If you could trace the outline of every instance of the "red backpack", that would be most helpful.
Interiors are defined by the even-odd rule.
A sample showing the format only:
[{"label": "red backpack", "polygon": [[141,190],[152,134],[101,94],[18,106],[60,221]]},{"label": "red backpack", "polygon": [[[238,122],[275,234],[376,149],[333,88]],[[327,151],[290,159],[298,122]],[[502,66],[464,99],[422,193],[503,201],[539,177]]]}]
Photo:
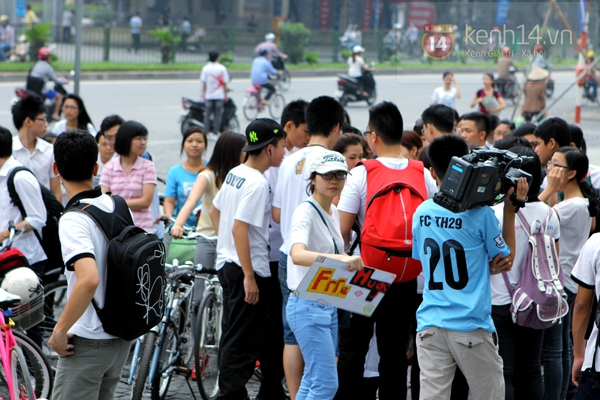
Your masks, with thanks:
[{"label": "red backpack", "polygon": [[412,258],[412,221],[413,215],[417,208],[427,197],[427,191],[424,179],[424,167],[422,162],[410,160],[407,167],[401,170],[388,168],[376,160],[369,160],[358,163],[365,166],[367,174],[367,190],[365,218],[363,224],[361,236],[361,256],[365,265],[378,269],[396,274],[395,282],[407,282],[416,278],[422,270],[421,262]]}]

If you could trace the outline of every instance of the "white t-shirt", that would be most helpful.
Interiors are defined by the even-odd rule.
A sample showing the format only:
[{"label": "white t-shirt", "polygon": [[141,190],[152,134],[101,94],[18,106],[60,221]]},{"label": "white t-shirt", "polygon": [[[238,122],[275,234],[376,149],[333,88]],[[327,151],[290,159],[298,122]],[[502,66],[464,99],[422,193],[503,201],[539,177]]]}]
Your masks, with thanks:
[{"label": "white t-shirt", "polygon": [[[367,177],[366,168],[362,165],[357,165],[348,176],[345,186],[341,193],[340,200],[337,207],[339,211],[358,215],[358,222],[361,228],[365,217],[365,209],[367,193]],[[396,158],[380,157],[376,159],[388,168],[403,170],[408,166],[408,159],[404,158]],[[424,169],[424,179],[428,197],[432,198],[438,190],[436,181],[433,179],[429,170]]]},{"label": "white t-shirt", "polygon": [[270,211],[269,186],[263,175],[257,170],[241,164],[229,172],[219,192],[212,203],[220,212],[220,219],[218,233],[216,269],[221,269],[227,261],[242,266],[237,253],[232,232],[233,225],[236,220],[249,224],[248,233],[252,265],[255,272],[262,277],[270,277],[269,258],[269,228],[268,223]]},{"label": "white t-shirt", "polygon": [[200,79],[206,86],[206,90],[204,98],[207,100],[224,100],[225,96],[224,85],[230,81],[226,67],[217,62],[208,62],[203,68],[201,72]]},{"label": "white t-shirt", "polygon": [[[512,269],[508,273],[509,280],[514,288],[519,281],[525,264],[528,247],[529,234],[521,225],[518,218],[515,217],[515,235],[516,251]],[[546,219],[548,215],[548,206],[544,203],[539,201],[528,203],[521,210],[527,222],[531,225],[537,220],[541,224],[535,224],[539,231],[541,225]],[[491,277],[492,305],[505,305],[511,303],[511,299],[503,277],[500,273]],[[560,236],[560,230],[559,221],[556,213],[553,213],[547,225],[546,233],[557,241]],[[502,227],[503,219],[503,210],[504,206],[502,202],[492,207]],[[560,246],[560,252],[562,253],[562,246]]]},{"label": "white t-shirt", "polygon": [[[580,285],[588,289],[595,290],[595,295],[597,299],[600,292],[600,251],[600,234],[597,233],[590,237],[581,250],[581,253],[572,272],[572,278]],[[596,345],[599,332],[598,327],[594,324],[591,334],[587,342],[586,347],[582,371],[592,367],[592,361],[594,353],[596,349]],[[596,372],[600,369],[600,349],[596,352],[595,367]]]},{"label": "white t-shirt", "polygon": [[600,166],[590,164],[589,167],[589,173],[591,182],[593,187],[596,188],[600,188]]},{"label": "white t-shirt", "polygon": [[[55,125],[52,131],[57,136],[67,131],[66,124],[67,126],[67,120],[59,120]],[[95,137],[97,133],[93,125],[89,123],[87,125],[87,130],[91,135]]]},{"label": "white t-shirt", "polygon": [[434,90],[432,97],[432,101],[436,104],[440,104],[445,105],[454,109],[456,109],[456,97],[457,95],[456,88],[452,87],[449,91],[445,91],[444,87],[439,87]]},{"label": "white t-shirt", "polygon": [[287,255],[291,246],[290,242],[291,224],[293,214],[298,205],[308,197],[306,190],[310,177],[309,168],[312,158],[328,150],[323,146],[311,146],[309,145],[284,159],[279,169],[277,186],[273,201],[273,206],[281,210],[280,222],[281,234],[283,239],[283,243],[279,250]]},{"label": "white t-shirt", "polygon": [[559,258],[565,277],[565,287],[572,293],[577,293],[578,286],[571,278],[571,272],[579,256],[581,249],[589,237],[592,221],[588,211],[589,201],[587,198],[571,198],[558,203],[553,208],[558,215],[560,222],[561,235],[560,252]]},{"label": "white t-shirt", "polygon": [[[102,230],[96,224],[92,218],[83,212],[73,211],[64,214],[61,218],[59,224],[59,235],[63,258],[66,268],[65,274],[68,282],[68,288],[67,295],[70,296],[76,281],[76,274],[74,270],[74,262],[82,258],[94,258],[97,266],[100,279],[94,297],[99,308],[104,307],[106,283],[106,269],[108,241]],[[101,322],[91,302],[84,313],[70,329],[69,333],[88,339],[111,339],[116,337],[104,332]],[[80,198],[81,203],[91,204],[106,212],[114,212],[114,201],[107,195],[97,190],[82,193],[76,197],[88,195],[93,198]]]},{"label": "white t-shirt", "polygon": [[348,73],[349,76],[354,78],[362,76],[363,71],[362,70],[363,65],[365,64],[364,59],[360,56],[356,56],[354,61],[353,62],[352,57],[349,57],[347,62],[349,66]]},{"label": "white t-shirt", "polygon": [[[295,244],[306,244],[307,250],[317,252],[323,255],[330,254],[335,254],[335,247],[337,247],[339,254],[343,253],[344,242],[340,230],[340,222],[339,213],[334,205],[331,206],[331,216],[322,208],[317,201],[310,197],[299,205],[294,212],[292,219],[292,228],[290,238],[291,247]],[[287,284],[290,290],[295,290],[299,285],[310,268],[293,264],[291,255],[288,254]],[[327,228],[315,208],[305,201],[309,201],[316,206],[327,223]]]}]

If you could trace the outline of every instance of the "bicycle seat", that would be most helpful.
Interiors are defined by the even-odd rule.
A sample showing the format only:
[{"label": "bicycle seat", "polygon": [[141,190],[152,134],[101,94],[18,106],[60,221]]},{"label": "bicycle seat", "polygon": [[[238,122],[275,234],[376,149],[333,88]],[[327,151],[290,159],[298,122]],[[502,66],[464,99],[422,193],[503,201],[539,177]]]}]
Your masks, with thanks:
[{"label": "bicycle seat", "polygon": [[17,295],[12,294],[3,289],[0,288],[0,309],[4,310],[12,306],[21,301],[21,297]]},{"label": "bicycle seat", "polygon": [[258,89],[256,86],[252,88],[247,88],[244,90],[248,93],[258,93],[259,91],[260,86],[258,86]]}]

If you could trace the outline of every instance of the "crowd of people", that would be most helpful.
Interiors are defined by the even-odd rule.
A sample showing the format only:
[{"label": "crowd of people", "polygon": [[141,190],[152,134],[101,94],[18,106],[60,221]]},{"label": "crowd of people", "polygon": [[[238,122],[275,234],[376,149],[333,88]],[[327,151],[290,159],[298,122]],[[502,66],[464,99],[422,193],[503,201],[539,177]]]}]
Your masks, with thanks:
[{"label": "crowd of people", "polygon": [[[81,98],[72,94],[62,98],[57,112],[65,117],[53,127],[53,145],[43,140],[48,126],[43,99],[31,95],[19,101],[12,110],[17,136],[0,127],[0,205],[25,233],[14,245],[28,255],[33,270],[44,273],[47,258],[33,231],[40,232],[46,218],[38,187],[43,184],[68,208],[78,202],[89,203],[110,213],[115,207],[108,194],[123,196],[137,226],[160,235],[157,227],[167,219],[170,230],[163,236],[167,249],[190,228],[202,234],[195,247],[194,262],[216,267],[223,290],[223,315],[219,365],[219,399],[247,400],[246,386],[259,359],[263,377],[257,399],[285,400],[284,377],[291,399],[404,399],[410,382],[411,398],[477,399],[599,399],[598,319],[591,311],[595,292],[600,293],[600,269],[596,220],[600,207],[595,188],[600,187],[600,168],[589,163],[583,131],[559,118],[549,118],[538,125],[526,122],[518,126],[494,115],[506,105],[487,73],[470,106],[480,110],[459,115],[454,105],[461,94],[453,74],[449,72],[412,128],[396,105],[385,100],[371,107],[365,132],[351,125],[343,106],[331,96],[288,102],[279,121],[263,118],[250,122],[244,134],[189,127],[181,140],[182,161],[169,169],[162,212],[158,202],[156,166],[147,148],[150,132],[144,124],[114,115],[104,117],[97,132]],[[71,213],[60,221],[59,232],[70,295],[49,344],[60,355],[53,398],[113,398],[130,343],[105,333],[90,300],[103,301],[107,240],[84,213]],[[322,256],[346,263],[350,272],[373,266],[378,249],[360,240],[373,211],[370,207],[375,192],[400,179],[421,199],[406,219],[412,229],[412,254],[381,254],[381,269],[397,274],[371,318],[347,312],[323,301],[306,300],[297,290],[312,264]],[[520,178],[495,207],[479,206],[456,214],[432,201],[450,170],[451,157],[464,157],[472,148],[503,149],[532,160],[521,167],[532,179]],[[543,330],[514,323],[512,295],[527,269],[528,241],[534,227],[552,238],[564,277],[560,283],[569,311]],[[227,73],[218,63],[218,53],[211,53],[209,65],[203,72],[205,98],[217,112],[227,98]],[[24,216],[11,203],[4,184],[12,169],[24,165],[35,175],[18,172],[15,186],[27,199]],[[204,156],[210,132],[218,138],[210,159]],[[8,238],[8,218],[0,218],[0,240]],[[225,75],[217,86],[207,83],[207,75]],[[353,57],[358,73],[362,68],[359,50]],[[268,63],[268,52],[262,47],[258,61]]]}]

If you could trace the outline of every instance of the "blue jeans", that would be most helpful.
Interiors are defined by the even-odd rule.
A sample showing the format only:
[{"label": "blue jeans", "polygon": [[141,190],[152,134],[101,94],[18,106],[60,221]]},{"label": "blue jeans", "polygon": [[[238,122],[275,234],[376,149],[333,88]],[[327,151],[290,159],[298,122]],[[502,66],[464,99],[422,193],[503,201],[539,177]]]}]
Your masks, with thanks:
[{"label": "blue jeans", "polygon": [[6,56],[5,52],[8,51],[11,47],[9,43],[2,41],[0,41],[0,61],[4,61],[7,59]]},{"label": "blue jeans", "polygon": [[304,371],[298,393],[296,397],[297,400],[331,400],[335,396],[338,386],[338,381],[335,356],[338,330],[338,324],[336,308],[317,301],[312,301],[299,298],[292,294],[288,298],[287,312],[288,322],[298,341],[305,363]]},{"label": "blue jeans", "polygon": [[600,398],[600,388],[594,388],[592,378],[590,372],[582,372],[579,385],[575,393],[574,400],[596,400]]},{"label": "blue jeans", "polygon": [[284,344],[289,345],[298,345],[296,338],[288,322],[286,309],[289,296],[291,291],[289,289],[287,283],[287,254],[280,252],[279,269],[278,274],[282,296],[282,312],[283,328]]},{"label": "blue jeans", "polygon": [[[205,104],[204,125],[206,134],[210,132],[216,133],[220,133],[221,131],[223,111],[224,109],[224,100],[206,100]],[[215,113],[214,123],[211,128],[211,119],[213,109]]]}]

